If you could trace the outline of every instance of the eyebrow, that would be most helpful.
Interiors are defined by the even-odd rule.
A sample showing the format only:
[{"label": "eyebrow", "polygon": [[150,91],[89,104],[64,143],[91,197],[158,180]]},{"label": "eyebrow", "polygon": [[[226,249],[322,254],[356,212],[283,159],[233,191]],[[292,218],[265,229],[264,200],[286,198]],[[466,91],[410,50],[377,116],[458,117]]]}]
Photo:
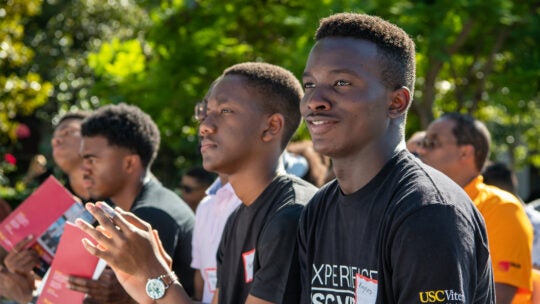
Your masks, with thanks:
[{"label": "eyebrow", "polygon": [[97,155],[93,154],[94,153],[89,153],[83,154],[79,153],[79,154],[83,159],[88,158],[94,157],[97,158]]},{"label": "eyebrow", "polygon": [[[329,72],[329,74],[334,75],[343,74],[350,75],[354,77],[360,78],[360,75],[354,71],[350,69],[344,68],[340,69],[334,69]],[[302,75],[302,77],[307,77],[311,76],[311,73],[305,71]]]}]

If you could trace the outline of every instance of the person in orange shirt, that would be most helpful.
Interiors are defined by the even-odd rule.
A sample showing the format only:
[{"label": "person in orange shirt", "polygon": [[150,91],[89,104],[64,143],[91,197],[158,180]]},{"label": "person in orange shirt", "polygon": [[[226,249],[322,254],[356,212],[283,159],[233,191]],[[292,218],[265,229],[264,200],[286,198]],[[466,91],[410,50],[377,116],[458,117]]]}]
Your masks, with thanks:
[{"label": "person in orange shirt", "polygon": [[448,113],[431,123],[427,129],[420,153],[421,159],[427,164],[444,173],[465,190],[483,216],[485,221],[493,267],[497,303],[531,303],[532,281],[532,251],[533,231],[532,226],[519,199],[510,193],[493,186],[484,183],[481,171],[489,155],[490,134],[484,124],[468,115],[456,113]]}]

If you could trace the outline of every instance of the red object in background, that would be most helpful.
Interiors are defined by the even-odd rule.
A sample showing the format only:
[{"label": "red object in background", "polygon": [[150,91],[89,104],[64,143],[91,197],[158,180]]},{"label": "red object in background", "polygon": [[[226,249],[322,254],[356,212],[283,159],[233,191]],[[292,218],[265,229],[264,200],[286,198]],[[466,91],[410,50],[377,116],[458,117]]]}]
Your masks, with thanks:
[{"label": "red object in background", "polygon": [[30,129],[26,124],[20,123],[19,123],[16,128],[16,135],[18,139],[24,139],[30,137],[31,133]]},{"label": "red object in background", "polygon": [[9,163],[13,165],[16,165],[17,160],[13,154],[7,153],[4,156],[4,160]]}]

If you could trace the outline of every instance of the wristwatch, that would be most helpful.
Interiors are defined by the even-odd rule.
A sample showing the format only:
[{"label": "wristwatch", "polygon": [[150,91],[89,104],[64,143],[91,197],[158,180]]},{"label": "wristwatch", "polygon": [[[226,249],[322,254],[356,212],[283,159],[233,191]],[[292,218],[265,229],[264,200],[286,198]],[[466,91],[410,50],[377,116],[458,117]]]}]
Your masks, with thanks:
[{"label": "wristwatch", "polygon": [[170,272],[170,273],[160,276],[156,278],[151,278],[147,280],[146,287],[146,292],[149,297],[154,300],[160,299],[164,296],[167,289],[174,283],[179,280],[174,272]]}]

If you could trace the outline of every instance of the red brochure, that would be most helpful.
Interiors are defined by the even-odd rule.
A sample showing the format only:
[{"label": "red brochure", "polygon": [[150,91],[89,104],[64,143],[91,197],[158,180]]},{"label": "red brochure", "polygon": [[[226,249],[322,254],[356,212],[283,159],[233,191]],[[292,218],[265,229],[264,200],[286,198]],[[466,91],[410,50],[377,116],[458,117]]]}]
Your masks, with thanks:
[{"label": "red brochure", "polygon": [[68,288],[68,276],[72,275],[87,278],[93,278],[99,259],[87,251],[82,244],[82,239],[87,238],[94,242],[90,236],[68,221],[64,227],[64,232],[60,240],[56,254],[43,286],[42,291],[38,299],[37,304],[60,304],[71,303],[75,304],[83,302],[85,295],[84,293],[74,291]]},{"label": "red brochure", "polygon": [[38,275],[43,276],[52,261],[66,222],[74,220],[79,217],[91,223],[94,221],[93,217],[85,210],[83,205],[75,199],[73,195],[52,176],[51,176],[43,183],[5,219],[0,224],[0,245],[10,252],[19,241],[32,234],[36,240],[29,246],[34,248],[38,253],[42,263],[35,270]]}]

